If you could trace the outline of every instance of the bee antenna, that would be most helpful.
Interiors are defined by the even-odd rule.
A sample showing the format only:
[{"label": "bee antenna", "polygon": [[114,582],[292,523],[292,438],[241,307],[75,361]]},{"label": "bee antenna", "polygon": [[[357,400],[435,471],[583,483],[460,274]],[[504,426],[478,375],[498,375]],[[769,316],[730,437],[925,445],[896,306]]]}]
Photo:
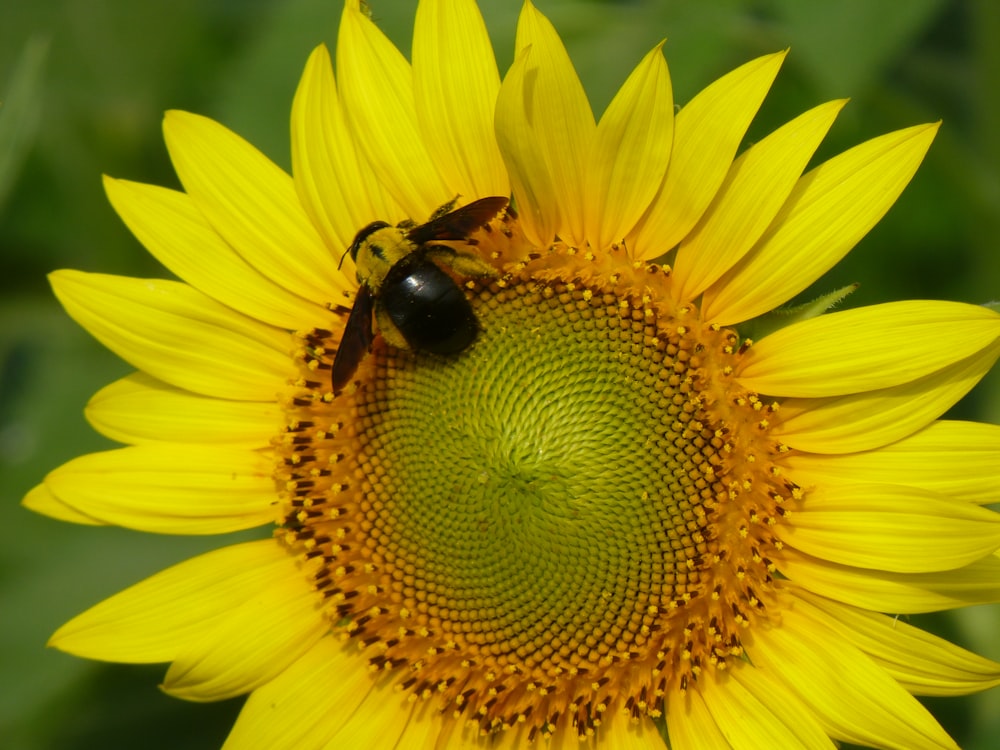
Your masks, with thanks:
[{"label": "bee antenna", "polygon": [[338,264],[337,269],[338,271],[341,270],[344,260],[346,257],[350,252],[350,248],[348,248],[342,255]]}]

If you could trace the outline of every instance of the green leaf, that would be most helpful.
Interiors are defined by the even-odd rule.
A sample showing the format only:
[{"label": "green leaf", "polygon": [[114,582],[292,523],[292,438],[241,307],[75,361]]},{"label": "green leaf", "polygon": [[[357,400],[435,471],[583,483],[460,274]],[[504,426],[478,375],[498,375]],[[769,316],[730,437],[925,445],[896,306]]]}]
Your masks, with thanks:
[{"label": "green leaf", "polygon": [[794,56],[827,95],[860,95],[867,87],[882,79],[887,67],[925,31],[930,21],[940,14],[944,4],[943,0],[910,0],[904,3],[893,0],[841,0],[835,3],[805,2],[798,0],[772,0],[771,4],[778,27],[778,37],[795,39]]},{"label": "green leaf", "polygon": [[858,288],[859,284],[851,284],[823,295],[812,301],[803,304],[790,307],[782,307],[771,311],[740,325],[740,334],[756,341],[776,331],[791,324],[816,317],[830,310]]},{"label": "green leaf", "polygon": [[27,156],[37,133],[42,111],[42,80],[49,47],[47,38],[34,36],[25,43],[0,105],[0,212]]}]

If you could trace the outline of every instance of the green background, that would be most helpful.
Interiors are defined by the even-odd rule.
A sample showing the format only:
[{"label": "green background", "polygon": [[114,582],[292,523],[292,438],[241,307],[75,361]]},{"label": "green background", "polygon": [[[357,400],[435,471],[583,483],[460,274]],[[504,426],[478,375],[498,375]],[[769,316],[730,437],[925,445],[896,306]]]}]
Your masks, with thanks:
[{"label": "green background", "polygon": [[[88,396],[129,369],[69,320],[50,294],[44,274],[62,267],[131,275],[163,275],[109,208],[100,185],[100,173],[178,187],[160,136],[162,110],[179,107],[211,116],[249,139],[283,167],[289,167],[288,122],[291,98],[306,57],[317,43],[335,44],[340,5],[333,0],[44,0],[0,5],[0,227],[0,529],[0,745],[7,750],[110,748],[218,748],[242,701],[201,706],[169,698],[156,689],[165,667],[107,665],[81,660],[44,648],[47,637],[59,624],[118,589],[200,551],[219,546],[221,540],[158,536],[61,524],[22,510],[18,500],[51,469],[74,456],[110,446],[87,426],[81,413]],[[817,158],[823,159],[873,135],[921,122],[943,119],[945,123],[920,172],[882,223],[815,290],[826,291],[857,280],[862,285],[848,305],[920,297],[986,302],[1000,298],[1000,6],[992,0],[757,0],[596,2],[537,0],[562,34],[598,114],[645,52],[664,37],[678,104],[720,75],[756,55],[790,47],[791,53],[748,138],[754,141],[794,115],[826,99],[852,97]],[[976,697],[928,701],[932,709],[965,749],[992,748],[1000,741],[999,690]],[[910,620],[1000,660],[1000,612],[996,606]],[[484,8],[502,72],[510,63],[518,2],[503,0]],[[374,19],[405,51],[409,50],[414,0],[373,0]],[[1000,379],[996,371],[953,411],[953,416],[1000,422]]]}]

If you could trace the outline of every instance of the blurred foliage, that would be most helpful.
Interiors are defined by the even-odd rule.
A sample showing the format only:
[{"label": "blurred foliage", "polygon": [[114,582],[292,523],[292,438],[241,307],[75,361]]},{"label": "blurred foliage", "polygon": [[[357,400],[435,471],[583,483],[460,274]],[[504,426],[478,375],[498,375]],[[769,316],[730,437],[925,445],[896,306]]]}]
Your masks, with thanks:
[{"label": "blurred foliage", "polygon": [[[332,0],[40,0],[33,3],[5,3],[0,31],[0,391],[0,523],[8,532],[0,549],[0,745],[8,750],[71,750],[87,748],[218,748],[241,703],[199,706],[164,697],[154,687],[163,667],[105,666],[45,650],[46,637],[69,617],[120,588],[178,560],[219,545],[219,540],[162,537],[60,524],[22,510],[18,499],[52,468],[78,454],[109,446],[85,424],[81,410],[90,394],[129,369],[75,326],[52,299],[43,276],[60,266],[134,275],[164,275],[115,217],[101,192],[100,173],[177,187],[157,125],[164,109],[181,108],[206,114],[236,130],[287,169],[289,103],[309,50],[321,42],[334,48],[341,5]],[[698,0],[536,0],[562,34],[598,114],[642,55],[663,37],[679,104],[722,73],[759,54],[790,47],[791,54],[748,138],[752,141],[823,99],[853,97],[817,158],[821,159],[879,133],[924,121],[946,121],[922,169],[888,216],[842,264],[802,299],[859,281],[851,306],[907,297],[948,298],[980,303],[1000,298],[1000,45],[1000,5],[990,0]],[[1000,694],[932,701],[929,706],[966,749],[993,748],[1000,740]],[[981,653],[1000,658],[997,608],[978,608],[915,620]],[[408,55],[415,0],[370,0],[375,20]],[[518,2],[483,3],[502,71],[510,64]],[[994,373],[955,410],[963,417],[1000,422],[1000,381]]]}]

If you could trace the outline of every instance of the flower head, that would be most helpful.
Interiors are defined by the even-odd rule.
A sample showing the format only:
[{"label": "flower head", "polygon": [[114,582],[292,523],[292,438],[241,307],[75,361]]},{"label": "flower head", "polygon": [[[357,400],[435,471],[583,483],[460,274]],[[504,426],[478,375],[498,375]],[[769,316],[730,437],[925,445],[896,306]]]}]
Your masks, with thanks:
[{"label": "flower head", "polygon": [[[912,696],[962,694],[1000,683],[1000,666],[887,615],[946,609],[1000,598],[1000,516],[982,506],[995,499],[1000,428],[938,419],[1000,355],[1000,315],[986,308],[945,302],[899,302],[820,315],[842,292],[773,320],[763,319],[833,267],[884,214],[911,178],[937,129],[923,124],[876,138],[805,171],[844,102],[822,103],[736,155],[785,55],[755,59],[712,84],[675,113],[668,71],[659,45],[645,56],[597,121],[551,24],[528,2],[519,19],[514,63],[501,82],[482,20],[471,1],[422,0],[409,64],[351,0],[343,10],[335,73],[324,47],[311,55],[292,109],[293,176],[288,176],[235,134],[203,117],[171,111],[163,128],[184,192],[108,178],[107,195],[130,229],[180,281],[140,280],[60,270],[51,279],[69,314],[138,370],[96,394],[87,410],[94,427],[128,447],[76,459],[52,472],[26,499],[27,506],[60,519],[166,533],[207,534],[271,525],[273,538],[225,547],[169,569],[93,607],[53,635],[53,645],[81,656],[127,662],[170,662],[164,690],[195,701],[250,694],[227,747],[522,747],[531,742],[572,748],[832,747],[835,740],[885,747],[953,747],[953,742]],[[446,296],[470,328],[446,351],[437,315]]]}]

